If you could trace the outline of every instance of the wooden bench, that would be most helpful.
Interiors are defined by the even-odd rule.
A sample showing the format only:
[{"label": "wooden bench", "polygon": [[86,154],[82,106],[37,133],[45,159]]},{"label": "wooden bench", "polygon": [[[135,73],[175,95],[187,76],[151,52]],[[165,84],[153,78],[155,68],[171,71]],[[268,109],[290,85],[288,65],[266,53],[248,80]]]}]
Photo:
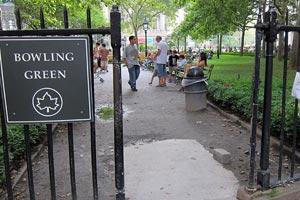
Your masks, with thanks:
[{"label": "wooden bench", "polygon": [[[184,77],[184,72],[180,70],[176,69],[178,70],[174,70],[172,74],[174,77],[175,75],[176,80],[176,84],[182,83],[181,82]],[[214,67],[214,64],[210,65],[209,67],[205,67],[203,71],[204,73],[204,77],[208,80],[210,79],[212,71]]]},{"label": "wooden bench", "polygon": [[207,79],[208,81],[210,79],[212,71],[214,67],[214,64],[212,64],[207,68],[209,69],[205,68],[204,69],[204,75]]}]

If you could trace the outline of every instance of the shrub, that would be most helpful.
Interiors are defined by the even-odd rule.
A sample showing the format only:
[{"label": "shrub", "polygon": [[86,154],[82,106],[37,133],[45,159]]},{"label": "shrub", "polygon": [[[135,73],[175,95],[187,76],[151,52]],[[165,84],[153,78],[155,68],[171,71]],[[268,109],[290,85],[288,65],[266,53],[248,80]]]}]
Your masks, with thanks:
[{"label": "shrub", "polygon": [[[250,121],[252,114],[251,106],[252,90],[252,85],[248,82],[234,81],[229,83],[223,80],[209,80],[208,89],[208,98],[219,106],[225,109],[230,112],[237,114],[245,120]],[[282,100],[282,84],[280,80],[275,79],[273,82],[272,96],[271,119],[271,135],[279,137],[282,125],[281,124]],[[284,132],[288,139],[293,135],[294,118],[294,100],[291,96],[286,99],[285,126]],[[258,106],[258,123],[262,125],[263,115],[263,102],[264,86],[262,83],[259,90]],[[286,91],[291,91],[289,87]],[[300,133],[299,128],[298,130],[298,136]]]},{"label": "shrub", "polygon": [[[10,166],[14,166],[14,163],[25,156],[25,149],[24,136],[23,125],[9,125],[7,128],[7,134],[8,142],[9,150],[8,148],[9,154],[9,161],[10,161],[12,165]],[[45,135],[46,133],[46,129],[45,125],[31,125],[30,128],[30,141],[32,146],[39,144],[41,140]],[[3,141],[1,138],[0,143],[0,185],[4,186],[5,180],[5,172],[4,161],[3,154],[4,156],[3,147]],[[0,136],[2,139],[2,132],[0,129]]]}]

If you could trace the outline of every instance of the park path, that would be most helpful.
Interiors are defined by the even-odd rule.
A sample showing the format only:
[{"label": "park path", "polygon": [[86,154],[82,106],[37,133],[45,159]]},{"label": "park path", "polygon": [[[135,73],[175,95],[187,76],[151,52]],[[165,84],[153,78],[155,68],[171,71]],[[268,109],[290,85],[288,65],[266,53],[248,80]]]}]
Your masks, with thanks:
[{"label": "park path", "polygon": [[[170,84],[163,88],[154,87],[158,82],[156,77],[153,85],[148,85],[151,75],[151,71],[142,71],[137,84],[138,92],[132,92],[127,84],[128,78],[127,68],[122,68],[124,118],[123,122],[125,153],[125,195],[130,200],[159,200],[170,199],[175,200],[179,199],[200,200],[235,199],[237,188],[247,182],[248,154],[244,153],[249,150],[249,132],[222,115],[210,106],[205,110],[197,112],[186,112],[184,93],[178,92],[180,85]],[[111,120],[104,121],[96,119],[98,182],[101,200],[113,200],[115,192],[114,183],[114,153],[113,124]],[[92,200],[92,193],[90,150],[89,123],[75,123],[74,129],[75,163],[78,200]],[[54,134],[54,150],[57,199],[71,199],[69,171],[67,130],[65,125],[59,125]],[[41,152],[38,158],[34,160],[34,179],[36,196],[37,200],[50,199],[47,153],[46,146]],[[112,79],[112,69],[110,65],[108,73],[101,75],[106,80],[102,83],[97,79],[95,83],[95,101],[97,108],[113,104]],[[232,154],[232,163],[223,166],[214,159],[210,151],[215,148],[225,149]],[[16,189],[20,199],[28,199],[26,184],[26,175]]]}]

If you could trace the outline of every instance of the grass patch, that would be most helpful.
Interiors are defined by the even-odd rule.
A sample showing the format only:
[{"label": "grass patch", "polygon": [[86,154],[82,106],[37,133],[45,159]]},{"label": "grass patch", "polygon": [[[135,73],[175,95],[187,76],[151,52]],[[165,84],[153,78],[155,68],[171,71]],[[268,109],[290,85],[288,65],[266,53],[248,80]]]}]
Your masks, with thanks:
[{"label": "grass patch", "polygon": [[268,200],[278,197],[282,195],[282,193],[278,188],[275,188],[271,189],[271,190],[264,194],[264,193],[259,194],[254,196],[254,199],[262,199],[262,198],[267,200],[268,198]]},{"label": "grass patch", "polygon": [[106,106],[108,107],[103,107],[99,109],[96,110],[96,115],[97,115],[101,118],[99,119],[108,120],[112,120],[113,118],[114,112],[114,108],[111,106]]}]

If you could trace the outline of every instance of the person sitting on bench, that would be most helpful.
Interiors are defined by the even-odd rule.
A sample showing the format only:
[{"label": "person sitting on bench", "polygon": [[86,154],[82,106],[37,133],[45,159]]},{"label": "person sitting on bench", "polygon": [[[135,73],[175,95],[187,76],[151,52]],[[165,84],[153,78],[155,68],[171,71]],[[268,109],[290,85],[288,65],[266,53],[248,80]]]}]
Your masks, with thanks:
[{"label": "person sitting on bench", "polygon": [[185,78],[188,71],[192,66],[196,66],[202,68],[200,69],[204,70],[204,67],[207,66],[207,59],[206,54],[205,52],[201,52],[197,63],[196,65],[188,64],[187,63],[184,67],[184,76]]},{"label": "person sitting on bench", "polygon": [[184,67],[187,63],[187,60],[186,60],[184,55],[182,54],[180,55],[179,56],[179,61],[180,61],[178,66],[178,70],[180,71],[184,71]]}]

